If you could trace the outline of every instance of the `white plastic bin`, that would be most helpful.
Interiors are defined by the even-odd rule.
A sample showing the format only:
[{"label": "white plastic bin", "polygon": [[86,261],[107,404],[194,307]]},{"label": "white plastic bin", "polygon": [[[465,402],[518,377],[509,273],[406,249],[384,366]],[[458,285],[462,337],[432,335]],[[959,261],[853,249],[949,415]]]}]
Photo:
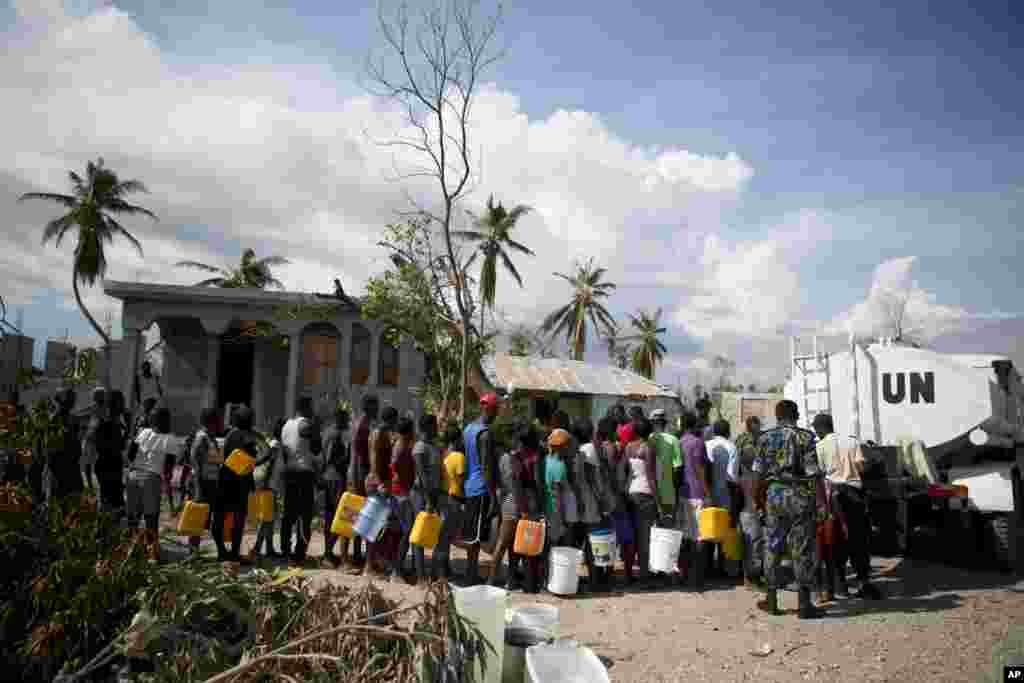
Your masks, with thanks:
[{"label": "white plastic bin", "polygon": [[683,535],[681,531],[665,528],[653,527],[650,534],[650,550],[649,569],[656,572],[669,573],[673,572],[677,566]]},{"label": "white plastic bin", "polygon": [[536,603],[509,608],[507,616],[507,628],[527,628],[545,631],[552,638],[558,638],[559,620],[559,609],[551,605]]},{"label": "white plastic bin", "polygon": [[486,676],[481,674],[481,667],[477,667],[476,678],[483,683],[500,683],[502,678],[504,652],[505,648],[505,619],[508,597],[507,590],[486,586],[477,586],[462,588],[452,586],[457,614],[474,621],[495,652],[494,654],[489,653],[486,668]]},{"label": "white plastic bin", "polygon": [[578,567],[583,555],[582,551],[576,548],[568,547],[552,547],[550,551],[549,563],[550,563],[548,591],[557,595],[575,595],[578,590],[579,579],[578,572]]},{"label": "white plastic bin", "polygon": [[611,683],[606,668],[597,656],[588,648],[578,646],[574,643],[556,642],[552,644],[539,644],[526,650],[527,683]]}]

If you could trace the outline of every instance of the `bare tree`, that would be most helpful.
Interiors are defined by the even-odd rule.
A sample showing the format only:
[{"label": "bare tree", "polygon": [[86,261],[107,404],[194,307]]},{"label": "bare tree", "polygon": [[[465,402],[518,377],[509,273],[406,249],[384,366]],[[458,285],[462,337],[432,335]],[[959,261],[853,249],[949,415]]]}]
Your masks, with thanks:
[{"label": "bare tree", "polygon": [[[453,224],[458,204],[470,190],[473,171],[470,132],[472,106],[484,73],[502,54],[492,46],[501,17],[500,5],[492,15],[480,17],[477,0],[435,0],[412,17],[407,4],[401,3],[389,14],[381,3],[378,13],[380,29],[393,62],[371,59],[368,68],[371,92],[391,100],[401,108],[409,134],[397,136],[384,144],[409,151],[423,159],[423,165],[410,169],[402,175],[402,179],[427,178],[439,191],[438,208],[417,207],[418,211],[431,216],[440,227],[451,273],[464,272],[453,242]],[[465,417],[465,399],[472,329],[468,287],[463,277],[454,277],[455,300],[461,323],[462,349],[462,397],[460,401],[460,419]]]},{"label": "bare tree", "polygon": [[912,319],[908,314],[908,305],[910,297],[910,290],[889,290],[880,295],[876,301],[876,305],[881,319],[880,325],[881,333],[892,337],[894,341],[907,343],[916,347],[920,346],[918,338],[922,331],[913,325]]}]

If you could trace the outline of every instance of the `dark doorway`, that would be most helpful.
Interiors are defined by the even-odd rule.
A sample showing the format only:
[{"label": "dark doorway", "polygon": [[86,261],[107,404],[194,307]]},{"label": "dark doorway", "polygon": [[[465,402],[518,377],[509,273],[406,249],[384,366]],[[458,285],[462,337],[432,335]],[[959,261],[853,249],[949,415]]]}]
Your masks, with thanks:
[{"label": "dark doorway", "polygon": [[217,405],[220,409],[228,403],[243,403],[248,406],[252,406],[252,394],[254,371],[254,347],[251,342],[237,341],[233,340],[229,342],[222,341],[220,347],[220,359],[218,371],[218,398]]}]

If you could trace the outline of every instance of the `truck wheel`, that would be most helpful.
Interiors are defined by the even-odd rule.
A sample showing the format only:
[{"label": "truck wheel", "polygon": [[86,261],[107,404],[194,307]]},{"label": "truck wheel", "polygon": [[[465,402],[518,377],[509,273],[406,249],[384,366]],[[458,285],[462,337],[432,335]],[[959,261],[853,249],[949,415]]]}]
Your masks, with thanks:
[{"label": "truck wheel", "polygon": [[984,527],[986,555],[994,561],[1000,570],[1018,570],[1019,560],[1019,546],[1016,520],[1009,514],[991,514],[986,516]]}]

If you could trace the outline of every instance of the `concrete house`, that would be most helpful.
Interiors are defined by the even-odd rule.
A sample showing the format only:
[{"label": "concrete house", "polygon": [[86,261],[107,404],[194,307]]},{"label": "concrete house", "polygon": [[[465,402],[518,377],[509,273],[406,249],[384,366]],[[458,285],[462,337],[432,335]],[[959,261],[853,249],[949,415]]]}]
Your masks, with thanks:
[{"label": "concrete house", "polygon": [[[112,385],[129,397],[144,348],[142,332],[155,323],[164,342],[164,359],[161,379],[167,405],[172,411],[174,432],[183,433],[194,426],[203,407],[210,406],[222,410],[230,403],[245,403],[254,409],[257,427],[269,428],[274,418],[291,416],[297,396],[311,396],[321,417],[329,416],[337,399],[351,401],[355,407],[366,393],[376,394],[383,404],[418,413],[419,404],[413,391],[422,384],[426,370],[425,358],[407,341],[397,348],[385,342],[383,325],[362,319],[357,308],[343,305],[327,320],[290,319],[279,312],[295,305],[332,303],[338,300],[305,293],[108,281],[103,287],[106,294],[122,301],[124,337],[116,353],[112,370]],[[271,323],[275,336],[254,334],[258,323]]]}]

